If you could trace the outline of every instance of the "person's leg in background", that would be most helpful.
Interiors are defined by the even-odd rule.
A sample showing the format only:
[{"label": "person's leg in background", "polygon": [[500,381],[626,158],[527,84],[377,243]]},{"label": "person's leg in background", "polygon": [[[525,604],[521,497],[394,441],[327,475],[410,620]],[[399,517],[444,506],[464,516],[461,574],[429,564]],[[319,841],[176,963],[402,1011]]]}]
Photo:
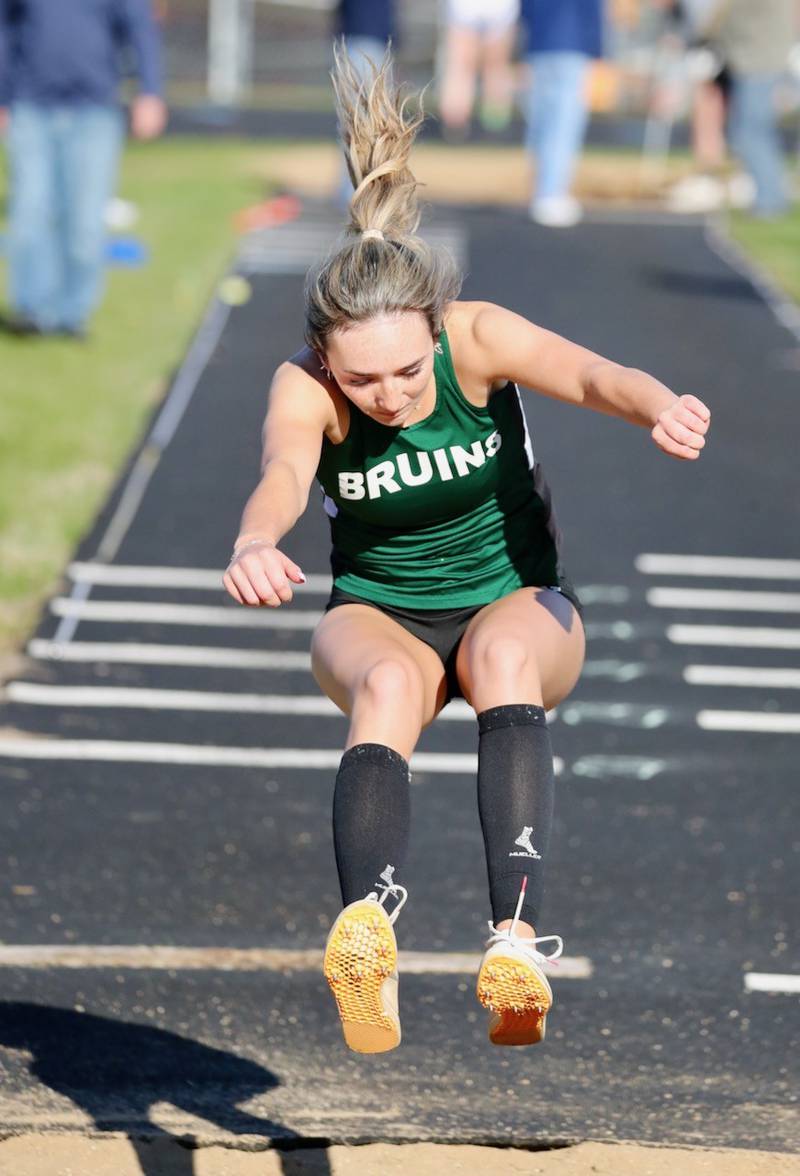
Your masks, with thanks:
[{"label": "person's leg in background", "polygon": [[577,158],[582,146],[588,120],[588,108],[586,92],[587,73],[590,60],[585,54],[574,52],[531,53],[528,60],[533,74],[528,100],[528,148],[535,157],[536,181],[530,211],[532,217],[540,223],[556,227],[565,227],[576,223],[581,217],[580,206],[570,193]]},{"label": "person's leg in background", "polygon": [[59,138],[59,191],[63,220],[64,277],[59,306],[58,327],[65,332],[81,334],[101,298],[105,278],[107,234],[105,220],[106,205],[115,192],[120,155],[124,138],[124,116],[117,107],[94,106],[68,111]]},{"label": "person's leg in background", "polygon": [[[345,39],[345,46],[349,58],[360,79],[368,77],[372,66],[379,66],[387,51],[387,44],[378,38],[373,37],[348,35]],[[346,209],[353,193],[353,189],[346,166],[342,163],[338,183],[337,204]]]},{"label": "person's leg in background", "polygon": [[514,96],[514,74],[512,66],[512,58],[516,36],[516,12],[513,20],[508,24],[489,28],[484,35],[482,69],[482,98],[480,112],[481,123],[488,130],[501,130],[507,126],[511,118]]},{"label": "person's leg in background", "polygon": [[692,149],[694,160],[698,171],[713,175],[723,171],[727,158],[727,148],[725,138],[726,100],[722,86],[715,80],[698,82],[692,97],[691,128]]},{"label": "person's leg in background", "polygon": [[55,167],[51,111],[28,103],[17,103],[12,106],[8,136],[8,154],[10,177],[10,191],[7,252],[8,264],[9,300],[14,321],[18,327],[45,332],[55,327],[57,318],[57,293],[60,281]]},{"label": "person's leg in background", "polygon": [[363,78],[367,75],[371,65],[379,66],[387,50],[387,44],[378,38],[365,36],[347,36],[345,41],[348,54],[359,76]]},{"label": "person's leg in background", "polygon": [[780,215],[787,209],[787,181],[780,137],[776,101],[777,77],[773,75],[738,75],[733,78],[730,106],[730,137],[732,147],[754,179],[756,187],[755,200],[752,210],[754,215],[765,217]]},{"label": "person's leg in background", "polygon": [[464,135],[468,130],[476,97],[478,68],[480,55],[480,35],[477,29],[466,24],[454,23],[450,18],[442,33],[441,67],[440,72],[439,112],[445,132],[453,136]]}]

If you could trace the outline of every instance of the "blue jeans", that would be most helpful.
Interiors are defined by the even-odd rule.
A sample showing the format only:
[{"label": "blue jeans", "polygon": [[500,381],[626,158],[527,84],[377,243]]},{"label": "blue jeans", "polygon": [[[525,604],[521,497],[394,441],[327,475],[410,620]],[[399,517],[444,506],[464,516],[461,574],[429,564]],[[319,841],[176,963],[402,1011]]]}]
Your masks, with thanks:
[{"label": "blue jeans", "polygon": [[119,108],[103,106],[48,106],[20,102],[12,105],[8,142],[10,185],[8,240],[9,295],[13,311],[45,330],[82,328],[102,293],[106,236],[104,217],[106,202],[114,195],[118,162],[124,135],[124,119]]},{"label": "blue jeans", "polygon": [[779,132],[775,92],[779,78],[775,75],[734,76],[730,104],[729,129],[732,148],[755,180],[756,196],[753,210],[756,214],[773,215],[784,211],[787,206],[787,184]]},{"label": "blue jeans", "polygon": [[528,131],[527,147],[536,157],[537,169],[536,200],[568,195],[575,165],[582,144],[588,120],[586,97],[586,76],[590,58],[582,53],[554,51],[530,54],[528,60],[533,72],[533,81],[528,95],[527,110]]},{"label": "blue jeans", "polygon": [[[363,36],[348,35],[346,39],[346,47],[348,55],[358,76],[362,79],[370,76],[371,64],[379,66],[387,50],[387,44],[378,38]],[[337,201],[342,209],[347,209],[354,190],[345,164],[341,165],[339,185],[337,196]]]}]

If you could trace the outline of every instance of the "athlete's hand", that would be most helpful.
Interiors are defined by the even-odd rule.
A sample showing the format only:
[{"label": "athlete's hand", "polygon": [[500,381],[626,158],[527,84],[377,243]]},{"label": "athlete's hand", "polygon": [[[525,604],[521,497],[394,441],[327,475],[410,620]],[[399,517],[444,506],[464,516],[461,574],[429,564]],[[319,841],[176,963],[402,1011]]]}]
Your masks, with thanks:
[{"label": "athlete's hand", "polygon": [[268,541],[261,543],[246,544],[232,559],[223,577],[223,583],[227,591],[238,603],[254,606],[266,605],[272,607],[279,607],[281,603],[288,603],[294,598],[290,583],[305,583],[305,577],[300,567]]},{"label": "athlete's hand", "polygon": [[650,434],[658,447],[671,456],[685,460],[693,460],[698,458],[705,444],[705,436],[710,426],[711,414],[707,406],[694,395],[682,395],[660,414]]}]

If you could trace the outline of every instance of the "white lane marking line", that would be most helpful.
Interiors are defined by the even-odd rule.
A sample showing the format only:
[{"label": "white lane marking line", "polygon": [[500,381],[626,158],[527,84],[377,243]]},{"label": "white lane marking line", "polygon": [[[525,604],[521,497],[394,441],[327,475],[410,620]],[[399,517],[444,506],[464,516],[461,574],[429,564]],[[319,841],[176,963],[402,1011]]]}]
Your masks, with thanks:
[{"label": "white lane marking line", "polygon": [[[114,558],[138,510],[152,476],[164,450],[172,438],[186,410],[203,372],[221,337],[231,309],[215,298],[210,304],[199,328],[190,345],[152,429],[129,474],[116,507],[97,548],[96,560],[108,562]],[[81,619],[80,614],[64,613],[55,637],[60,642],[70,641]],[[91,589],[90,584],[74,584],[72,596],[76,602],[86,601]]]},{"label": "white lane marking line", "polygon": [[645,663],[626,662],[616,659],[590,659],[584,663],[581,673],[584,678],[607,678],[619,682],[629,682],[654,673],[653,667]]},{"label": "white lane marking line", "polygon": [[76,601],[59,597],[50,602],[51,611],[58,616],[73,616],[79,619],[116,623],[141,623],[299,630],[312,630],[322,616],[322,611],[282,608],[235,606],[214,606],[154,603],[131,601]]},{"label": "white lane marking line", "polygon": [[639,626],[635,626],[630,621],[615,621],[613,622],[588,622],[585,626],[585,633],[587,638],[626,641],[633,640],[641,630]]},{"label": "white lane marking line", "polygon": [[621,702],[607,703],[585,702],[565,702],[559,708],[559,716],[566,725],[576,726],[584,722],[600,722],[614,726],[620,726],[644,729],[653,729],[664,726],[674,718],[674,712],[667,708],[661,706]]},{"label": "white lane marking line", "polygon": [[42,639],[32,639],[26,648],[31,657],[40,660],[75,662],[111,662],[115,663],[213,667],[239,669],[278,669],[311,671],[311,658],[309,653],[285,651],[257,651],[231,648],[158,644],[88,642],[73,641],[68,643],[59,643]]},{"label": "white lane marking line", "polygon": [[[239,650],[228,647],[184,646],[179,644],[141,644],[137,642],[89,642],[75,641],[63,644],[35,637],[28,643],[27,652],[35,660],[86,663],[107,663],[200,666],[237,669],[278,669],[311,671],[311,659],[309,653],[295,652]],[[585,677],[606,678],[622,682],[632,681],[652,672],[650,667],[642,663],[629,663],[613,660],[589,660],[584,665],[582,673]]]},{"label": "white lane marking line", "polygon": [[594,605],[605,604],[614,605],[626,603],[630,598],[630,589],[624,585],[596,584],[581,585],[577,590],[581,601],[586,605]]},{"label": "white lane marking line", "polygon": [[[322,949],[252,949],[133,945],[22,945],[0,944],[0,967],[125,968],[164,970],[169,969],[202,969],[232,971],[321,971],[324,953]],[[401,951],[397,965],[403,974],[477,974],[482,957],[479,953],[432,951]],[[547,970],[550,979],[590,979],[593,973],[593,964],[587,957],[560,957],[557,967]]]},{"label": "white lane marking line", "polygon": [[667,639],[675,644],[763,648],[783,648],[800,649],[800,629],[757,627],[685,625],[672,625],[667,628]]},{"label": "white lane marking line", "polygon": [[697,723],[703,730],[785,733],[793,734],[800,733],[800,714],[792,713],[756,712],[717,710],[702,710],[696,716]]},{"label": "white lane marking line", "polygon": [[[244,767],[266,767],[309,770],[328,770],[338,768],[342,755],[342,749],[309,749],[202,746],[191,744],[97,740],[65,740],[42,737],[0,737],[0,757],[51,760],[125,762]],[[477,754],[416,752],[411,758],[411,770],[423,773],[450,773],[474,775],[477,770]],[[556,775],[563,773],[564,761],[555,756],[554,769]]]},{"label": "white lane marking line", "polygon": [[668,575],[723,576],[739,578],[790,579],[800,579],[800,560],[744,557],[702,556],[645,553],[638,556],[635,561],[636,570],[644,574]]},{"label": "white lane marking line", "polygon": [[800,689],[800,670],[791,668],[708,665],[689,665],[683,669],[684,680],[691,685],[712,685],[766,688],[793,688]]},{"label": "white lane marking line", "polygon": [[92,707],[103,708],[207,711],[245,713],[316,715],[341,717],[341,711],[328,699],[321,696],[296,695],[292,696],[244,693],[223,693],[181,690],[82,686],[51,686],[25,682],[9,682],[2,691],[9,701],[29,705],[68,707]]},{"label": "white lane marking line", "polygon": [[[151,565],[120,565],[75,561],[68,566],[68,575],[76,582],[115,586],[181,588],[225,592],[222,581],[225,568],[213,569]],[[625,585],[590,584],[579,587],[579,595],[585,604],[624,604],[630,599],[630,591]],[[295,593],[328,594],[332,586],[332,577],[328,574],[307,573],[306,583],[291,585]]]},{"label": "white lane marking line", "polygon": [[[9,701],[26,705],[90,707],[132,709],[176,710],[321,716],[343,718],[343,714],[332,701],[321,695],[290,695],[241,693],[96,686],[55,686],[25,682],[9,682],[0,691]],[[475,713],[465,700],[454,699],[440,714],[440,720],[470,721],[475,719]]]},{"label": "white lane marking line", "polygon": [[[250,628],[267,628],[289,630],[313,630],[323,614],[320,610],[302,610],[292,605],[275,608],[264,606],[213,606],[130,601],[79,601],[58,596],[50,602],[50,610],[58,616],[108,623],[141,623]],[[625,620],[609,623],[588,623],[585,634],[589,637],[628,641],[633,639],[638,628]]]},{"label": "white lane marking line", "polygon": [[670,768],[676,761],[647,757],[603,755],[582,756],[571,765],[571,771],[574,776],[598,780],[613,778],[634,779],[646,781],[651,780]]},{"label": "white lane marking line", "polygon": [[731,610],[737,611],[800,612],[800,593],[734,591],[730,590],[711,590],[672,588],[654,588],[648,590],[646,594],[647,603],[654,607],[669,608]]},{"label": "white lane marking line", "polygon": [[[222,580],[225,569],[207,569],[180,567],[102,564],[91,562],[73,562],[68,569],[69,576],[75,581],[101,585],[182,588],[225,592]],[[307,574],[306,583],[292,585],[293,592],[302,593],[324,594],[330,591],[332,584],[332,576],[322,574]]]},{"label": "white lane marking line", "polygon": [[783,993],[793,994],[800,993],[800,975],[768,973],[762,973],[746,972],[744,978],[745,991],[756,992]]}]

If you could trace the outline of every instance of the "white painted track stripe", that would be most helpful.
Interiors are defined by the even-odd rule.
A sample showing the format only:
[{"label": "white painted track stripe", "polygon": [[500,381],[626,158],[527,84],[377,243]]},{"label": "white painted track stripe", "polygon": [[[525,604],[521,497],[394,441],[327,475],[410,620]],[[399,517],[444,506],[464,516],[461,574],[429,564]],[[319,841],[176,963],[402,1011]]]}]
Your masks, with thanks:
[{"label": "white painted track stripe", "polygon": [[248,628],[267,628],[293,630],[312,630],[323,614],[318,610],[308,611],[285,606],[280,608],[236,606],[213,606],[151,603],[132,601],[76,601],[60,597],[51,601],[51,611],[58,616],[70,616],[85,620],[115,623],[143,623]]},{"label": "white painted track stripe", "polygon": [[673,588],[656,588],[646,591],[647,603],[654,607],[667,608],[706,609],[744,611],[787,612],[800,612],[800,593],[731,591]]},{"label": "white painted track stripe", "polygon": [[[338,707],[325,696],[209,692],[185,690],[82,686],[55,686],[25,682],[10,682],[0,690],[0,698],[4,694],[9,701],[28,705],[89,707],[131,709],[177,710],[296,715],[314,715],[340,718],[344,717]],[[464,700],[454,699],[439,715],[441,721],[472,721],[476,718],[473,710]]]},{"label": "white painted track stripe", "polygon": [[688,665],[683,672],[684,681],[693,685],[707,685],[736,686],[762,688],[791,688],[800,689],[800,670],[791,668],[706,665]]},{"label": "white painted track stripe", "polygon": [[[77,582],[112,586],[182,588],[213,591],[224,593],[222,582],[223,569],[108,564],[87,562],[73,562],[68,569],[70,577]],[[584,604],[623,604],[630,598],[630,591],[625,585],[605,584],[587,584],[580,587],[579,594]],[[299,594],[328,594],[332,585],[331,575],[307,573],[306,584],[292,585],[293,591]]]},{"label": "white painted track stripe", "polygon": [[[277,669],[311,671],[311,654],[299,652],[238,650],[228,647],[185,646],[180,644],[141,644],[137,642],[81,642],[58,643],[44,639],[34,638],[28,643],[27,652],[33,659],[56,662],[142,664],[186,666],[199,666],[236,669]],[[643,677],[651,672],[650,667],[642,663],[628,663],[610,660],[587,660],[582,671],[586,677],[609,678],[624,682]]]},{"label": "white painted track stripe", "polygon": [[696,715],[698,725],[705,730],[779,733],[800,734],[800,714],[762,712],[703,710]]},{"label": "white painted track stripe", "polygon": [[238,669],[279,669],[311,671],[311,659],[308,653],[284,651],[258,651],[230,648],[160,644],[85,642],[59,643],[42,639],[31,639],[27,648],[31,657],[41,660],[72,662],[106,662],[110,663],[197,666]]},{"label": "white painted track stripe", "polygon": [[[293,605],[275,608],[264,606],[213,606],[182,604],[168,604],[134,601],[83,601],[58,597],[50,602],[51,611],[57,616],[74,618],[81,621],[95,621],[105,623],[137,623],[293,630],[313,630],[323,614],[319,610],[303,610]],[[638,629],[629,622],[619,621],[607,623],[588,623],[586,627],[587,636],[616,640],[632,640]]]},{"label": "white painted track stripe", "polygon": [[788,579],[800,579],[800,559],[775,559],[743,557],[701,556],[647,553],[639,555],[635,561],[636,569],[643,574],[668,575],[718,576],[739,578]]},{"label": "white painted track stripe", "polygon": [[745,991],[792,994],[800,993],[800,975],[783,974],[759,973],[747,972],[744,977]]},{"label": "white painted track stripe", "polygon": [[[44,737],[0,738],[0,757],[46,760],[64,760],[94,762],[124,762],[243,767],[264,767],[309,770],[329,770],[338,768],[342,753],[342,749],[308,749],[206,746],[190,744],[93,740],[63,740]],[[411,770],[423,773],[449,773],[474,775],[477,770],[477,754],[416,752],[411,761]],[[555,775],[563,773],[564,761],[557,757],[554,761]]]},{"label": "white painted track stripe", "polygon": [[800,649],[800,629],[758,627],[674,625],[667,628],[667,638],[675,644],[763,648],[781,648]]},{"label": "white painted track stripe", "polygon": [[[322,971],[323,949],[252,949],[134,945],[12,945],[0,945],[0,967],[125,968],[148,969],[202,969],[232,971]],[[477,974],[482,956],[476,953],[400,950],[398,968],[404,974]],[[592,962],[586,957],[563,957],[547,972],[550,979],[589,979],[593,972]]]},{"label": "white painted track stripe", "polygon": [[[0,756],[42,759],[123,762],[140,762],[227,766],[289,768],[329,770],[337,768],[342,754],[341,749],[325,749],[229,747],[171,743],[79,740],[62,740],[42,738],[14,738],[0,740]],[[425,771],[461,772],[474,771],[478,758],[473,755],[429,754],[423,757],[424,767],[420,767],[418,756],[416,766]]]},{"label": "white painted track stripe", "polygon": [[[215,591],[224,594],[225,590],[221,580],[225,569],[175,568],[160,566],[116,565],[86,562],[75,562],[69,565],[68,573],[74,581],[101,585],[182,588]],[[293,584],[292,588],[295,593],[326,594],[331,590],[332,580],[330,575],[308,573],[305,584]]]},{"label": "white painted track stripe", "polygon": [[230,693],[178,690],[82,686],[53,686],[24,682],[9,682],[1,691],[9,701],[29,705],[137,709],[211,711],[219,712],[310,715],[341,717],[341,711],[328,699],[322,696]]}]

